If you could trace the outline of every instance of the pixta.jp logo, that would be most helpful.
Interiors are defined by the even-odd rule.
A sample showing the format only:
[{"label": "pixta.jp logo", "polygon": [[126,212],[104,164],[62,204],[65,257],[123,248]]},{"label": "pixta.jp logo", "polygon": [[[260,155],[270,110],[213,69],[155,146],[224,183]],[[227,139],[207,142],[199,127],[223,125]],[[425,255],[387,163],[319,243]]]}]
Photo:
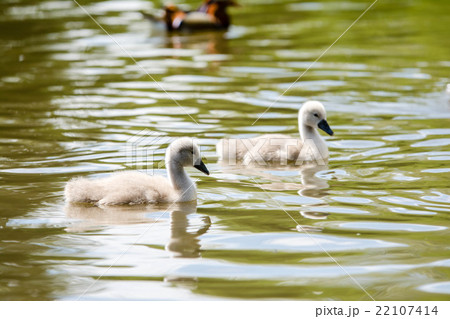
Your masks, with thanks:
[{"label": "pixta.jp logo", "polygon": [[162,169],[165,165],[164,159],[165,151],[165,146],[169,145],[173,140],[173,138],[164,135],[160,133],[144,129],[126,141],[126,164],[128,168],[145,172],[148,174],[153,175],[155,169]]}]

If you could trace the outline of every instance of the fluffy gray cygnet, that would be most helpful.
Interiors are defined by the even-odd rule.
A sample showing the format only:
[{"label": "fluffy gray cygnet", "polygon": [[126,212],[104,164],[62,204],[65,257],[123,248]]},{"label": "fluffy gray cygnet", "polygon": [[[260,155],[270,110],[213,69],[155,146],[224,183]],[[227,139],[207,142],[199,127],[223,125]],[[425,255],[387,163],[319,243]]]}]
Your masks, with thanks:
[{"label": "fluffy gray cygnet", "polygon": [[320,129],[330,135],[334,134],[328,124],[326,117],[326,112],[323,104],[317,101],[308,101],[303,104],[299,111],[298,116],[300,139],[280,134],[268,134],[248,139],[222,139],[216,146],[216,150],[218,155],[221,160],[229,163],[241,162],[245,165],[257,162],[279,164],[283,164],[289,162],[302,162],[306,160],[327,160],[329,156],[328,148],[324,140],[316,129]]},{"label": "fluffy gray cygnet", "polygon": [[65,188],[65,198],[68,203],[91,203],[99,206],[104,205],[122,205],[126,204],[131,205],[153,203],[164,203],[193,201],[197,199],[196,185],[184,170],[184,167],[194,167],[209,176],[209,172],[201,158],[199,147],[191,138],[184,137],[176,140],[170,144],[166,152],[165,161],[168,175],[168,179],[162,176],[151,176],[144,173],[133,171],[127,171],[116,173],[108,177],[94,180],[83,178],[77,178],[68,182]]}]

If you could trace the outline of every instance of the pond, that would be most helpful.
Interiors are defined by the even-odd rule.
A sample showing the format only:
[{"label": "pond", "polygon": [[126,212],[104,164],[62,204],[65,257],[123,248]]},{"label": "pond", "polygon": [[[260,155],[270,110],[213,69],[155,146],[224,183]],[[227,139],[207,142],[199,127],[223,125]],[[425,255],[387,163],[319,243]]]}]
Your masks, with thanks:
[{"label": "pond", "polygon": [[[378,1],[361,17],[372,1],[336,1],[248,0],[230,11],[233,21],[229,31],[171,34],[143,19],[139,11],[158,8],[160,1],[78,1],[61,1],[3,0],[0,5],[0,208],[0,300],[214,300],[237,299],[343,300],[448,300],[450,295],[449,212],[450,109],[448,24],[450,1]],[[165,174],[164,152],[171,139],[182,136],[197,137],[211,176],[189,168],[189,175],[198,180],[198,202],[177,205],[100,208],[64,204],[64,185],[75,176],[99,178],[118,170],[135,169],[127,158],[127,144],[137,136],[155,136],[149,148],[152,163],[139,163],[150,173]],[[323,101],[334,136],[325,136],[331,156],[327,166],[241,168],[221,165],[215,153],[215,144],[222,138],[250,137],[269,132],[298,136],[297,112],[302,103],[310,99]],[[195,7],[200,0],[185,1]],[[100,28],[86,12],[105,29]]]}]

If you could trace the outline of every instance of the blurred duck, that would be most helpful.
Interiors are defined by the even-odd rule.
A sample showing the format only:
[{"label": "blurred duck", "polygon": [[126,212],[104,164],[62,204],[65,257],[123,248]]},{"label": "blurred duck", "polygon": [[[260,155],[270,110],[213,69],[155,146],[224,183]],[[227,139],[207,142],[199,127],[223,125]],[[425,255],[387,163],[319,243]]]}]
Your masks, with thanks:
[{"label": "blurred duck", "polygon": [[280,134],[268,134],[253,138],[247,139],[222,139],[216,146],[216,150],[219,157],[222,161],[231,164],[241,162],[245,165],[254,164],[252,165],[280,164],[285,165],[289,163],[302,164],[305,162],[315,162],[320,165],[324,165],[329,157],[328,148],[325,142],[319,133],[317,129],[320,129],[330,135],[334,134],[327,122],[326,117],[326,112],[323,104],[317,101],[308,101],[302,105],[299,111],[298,116],[300,139]]},{"label": "blurred duck", "polygon": [[146,13],[142,13],[146,18],[154,22],[164,22],[168,31],[176,31],[213,30],[225,30],[230,26],[231,20],[227,12],[227,8],[230,6],[238,6],[238,4],[232,0],[204,0],[203,4],[196,11],[186,11],[181,9],[174,5],[169,5],[165,6],[159,15]]},{"label": "blurred duck", "polygon": [[161,203],[186,202],[196,200],[196,185],[185,172],[184,167],[194,167],[209,176],[209,172],[202,160],[198,145],[190,138],[185,137],[176,140],[170,144],[166,152],[165,160],[168,173],[168,179],[162,176],[152,176],[139,172],[127,171],[114,174],[110,177],[94,180],[89,180],[85,178],[80,178],[74,179],[68,182],[65,188],[65,197],[67,202],[72,203],[91,203],[99,206],[106,205],[132,205],[154,203]]}]

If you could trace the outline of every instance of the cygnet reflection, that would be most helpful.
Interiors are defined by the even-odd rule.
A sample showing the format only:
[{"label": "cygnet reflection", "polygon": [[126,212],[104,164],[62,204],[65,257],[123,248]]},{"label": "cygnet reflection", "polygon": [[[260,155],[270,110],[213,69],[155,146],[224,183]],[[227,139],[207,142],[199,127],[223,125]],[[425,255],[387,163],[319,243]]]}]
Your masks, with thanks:
[{"label": "cygnet reflection", "polygon": [[[319,198],[326,196],[328,192],[329,185],[326,180],[319,177],[318,173],[328,170],[328,165],[305,164],[301,166],[275,166],[267,165],[258,167],[254,166],[251,167],[242,165],[225,165],[221,168],[224,175],[232,178],[227,178],[227,182],[232,182],[241,183],[240,175],[245,176],[245,180],[251,179],[252,183],[265,190],[272,191],[297,190],[299,195],[303,196]],[[268,180],[270,182],[258,182],[255,178]]]},{"label": "cygnet reflection", "polygon": [[66,230],[73,232],[87,231],[110,225],[119,225],[140,224],[145,223],[149,224],[161,222],[165,220],[157,217],[148,217],[149,213],[161,212],[170,215],[170,235],[169,240],[165,246],[166,251],[172,253],[173,257],[200,257],[200,236],[208,231],[211,225],[211,221],[209,216],[200,216],[201,225],[192,227],[190,221],[197,211],[197,202],[187,202],[185,203],[176,203],[154,206],[156,205],[143,206],[145,205],[127,206],[109,206],[101,207],[79,204],[69,204],[64,208],[68,218],[80,220]]},{"label": "cygnet reflection", "polygon": [[203,225],[196,227],[191,227],[190,225],[189,216],[190,212],[179,210],[173,210],[170,215],[170,224],[171,234],[170,239],[166,246],[165,245],[166,250],[172,252],[174,257],[180,257],[191,258],[200,257],[200,241],[199,237],[207,232],[212,224],[209,216],[202,216],[201,219]]}]

